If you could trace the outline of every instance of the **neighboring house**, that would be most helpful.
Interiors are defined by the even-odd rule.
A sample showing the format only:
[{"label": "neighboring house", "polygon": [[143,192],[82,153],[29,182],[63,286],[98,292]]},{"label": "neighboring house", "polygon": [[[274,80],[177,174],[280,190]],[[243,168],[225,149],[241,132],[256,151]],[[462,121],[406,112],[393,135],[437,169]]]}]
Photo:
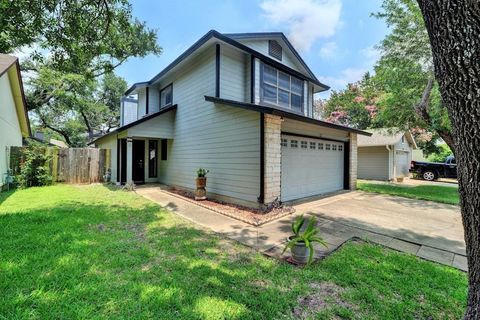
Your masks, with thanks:
[{"label": "neighboring house", "polygon": [[423,152],[423,150],[419,149],[415,149],[417,150],[412,150],[412,159],[413,161],[424,162],[428,162],[428,160],[425,156]]},{"label": "neighboring house", "polygon": [[126,97],[137,95],[138,101],[124,97],[121,127],[93,141],[96,147],[112,149],[112,180],[121,183],[129,182],[140,183],[157,182],[185,189],[195,189],[196,168],[209,168],[207,188],[210,197],[251,206],[276,201],[287,201],[344,189],[354,189],[356,185],[357,134],[370,135],[366,132],[313,119],[313,94],[330,89],[317,79],[284,35],[280,33],[221,34],[213,29],[151,80],[135,84],[125,93]]},{"label": "neighboring house", "polygon": [[63,148],[68,148],[68,145],[63,141],[51,138],[49,140],[42,131],[38,131],[36,132],[35,132],[32,138],[32,139],[37,141],[43,144],[54,147]]},{"label": "neighboring house", "polygon": [[0,54],[0,191],[5,183],[6,174],[9,167],[9,146],[22,146],[23,139],[31,136],[29,121],[26,106],[18,59],[16,57],[4,54]]},{"label": "neighboring house", "polygon": [[383,180],[393,180],[400,177],[407,177],[409,174],[409,168],[412,157],[412,151],[417,148],[416,144],[412,135],[409,131],[403,132],[393,129],[377,129],[375,130],[369,130],[373,135],[369,137],[365,136],[359,136],[358,141],[358,178],[362,179]]}]

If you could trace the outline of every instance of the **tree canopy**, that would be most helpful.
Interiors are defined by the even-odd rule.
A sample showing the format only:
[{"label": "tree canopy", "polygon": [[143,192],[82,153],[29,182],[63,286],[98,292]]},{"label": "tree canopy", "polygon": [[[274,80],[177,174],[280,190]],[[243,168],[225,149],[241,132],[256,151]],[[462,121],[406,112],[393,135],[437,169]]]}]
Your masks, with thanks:
[{"label": "tree canopy", "polygon": [[146,24],[133,17],[131,6],[127,0],[52,0],[42,1],[16,0],[14,1],[0,1],[0,51],[10,53],[21,51],[28,53],[28,60],[21,62],[26,81],[27,106],[31,113],[34,125],[50,130],[61,136],[70,146],[82,146],[95,135],[107,132],[119,124],[119,100],[126,88],[126,82],[114,74],[115,69],[131,57],[143,57],[149,54],[161,54],[161,49],[157,43],[156,31],[147,28]]},{"label": "tree canopy", "polygon": [[373,14],[375,18],[384,19],[391,30],[377,47],[381,54],[379,61],[375,65],[373,75],[368,74],[358,83],[348,85],[344,90],[333,92],[329,100],[325,104],[323,117],[330,121],[353,126],[362,129],[384,127],[397,128],[401,130],[412,130],[420,147],[428,153],[436,151],[435,140],[440,136],[453,150],[453,141],[451,137],[451,128],[446,109],[441,100],[437,84],[434,79],[432,56],[428,35],[418,4],[413,0],[384,0],[380,12]]}]

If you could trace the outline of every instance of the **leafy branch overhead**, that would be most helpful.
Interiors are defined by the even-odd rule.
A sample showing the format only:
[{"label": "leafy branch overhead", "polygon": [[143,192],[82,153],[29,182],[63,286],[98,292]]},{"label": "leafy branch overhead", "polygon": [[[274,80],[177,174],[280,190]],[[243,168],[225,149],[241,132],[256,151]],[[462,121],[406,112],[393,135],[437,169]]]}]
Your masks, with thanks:
[{"label": "leafy branch overhead", "polygon": [[40,1],[16,0],[2,3],[2,15],[0,15],[0,28],[2,32],[0,39],[0,52],[11,53],[19,49],[26,48],[33,49],[31,56],[32,60],[44,66],[47,62],[51,68],[66,72],[96,76],[112,71],[119,65],[131,57],[143,57],[149,54],[160,54],[162,50],[157,43],[156,31],[147,28],[146,24],[133,17],[131,6],[127,0],[84,0],[76,1],[60,0]]},{"label": "leafy branch overhead", "polygon": [[94,136],[107,132],[119,125],[119,112],[120,98],[126,89],[126,82],[114,74],[115,69],[131,57],[143,57],[149,54],[159,55],[162,51],[157,42],[156,31],[148,28],[145,23],[133,17],[131,6],[127,0],[87,0],[73,1],[61,0],[39,1],[18,0],[1,3],[0,28],[0,52],[12,53],[22,51],[29,54],[28,61],[22,61],[22,67],[26,81],[27,102],[34,124],[65,140],[70,146],[81,146]]}]

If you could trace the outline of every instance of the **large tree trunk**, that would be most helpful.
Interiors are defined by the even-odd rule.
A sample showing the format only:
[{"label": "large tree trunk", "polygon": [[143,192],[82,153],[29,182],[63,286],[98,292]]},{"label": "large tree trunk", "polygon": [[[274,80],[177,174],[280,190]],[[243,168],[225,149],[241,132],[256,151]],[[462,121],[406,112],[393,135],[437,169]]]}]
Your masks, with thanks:
[{"label": "large tree trunk", "polygon": [[469,284],[467,308],[464,319],[480,319],[480,60],[480,2],[476,0],[417,0],[421,9],[429,35],[433,54],[436,78],[440,85],[440,89],[443,102],[447,107],[452,126],[458,166],[460,201],[468,259],[468,272]]}]

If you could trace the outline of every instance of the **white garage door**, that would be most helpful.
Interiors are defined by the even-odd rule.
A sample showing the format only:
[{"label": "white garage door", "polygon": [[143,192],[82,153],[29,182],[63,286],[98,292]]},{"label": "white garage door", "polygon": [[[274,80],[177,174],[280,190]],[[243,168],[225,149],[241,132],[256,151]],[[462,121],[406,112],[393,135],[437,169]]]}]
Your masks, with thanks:
[{"label": "white garage door", "polygon": [[344,185],[344,143],[317,139],[298,137],[294,136],[282,135],[281,184],[281,201],[287,201],[301,198],[335,191],[343,189]]},{"label": "white garage door", "polygon": [[408,177],[409,171],[409,160],[408,162],[409,156],[409,152],[403,151],[397,151],[396,154],[396,173],[397,177],[399,176]]}]

